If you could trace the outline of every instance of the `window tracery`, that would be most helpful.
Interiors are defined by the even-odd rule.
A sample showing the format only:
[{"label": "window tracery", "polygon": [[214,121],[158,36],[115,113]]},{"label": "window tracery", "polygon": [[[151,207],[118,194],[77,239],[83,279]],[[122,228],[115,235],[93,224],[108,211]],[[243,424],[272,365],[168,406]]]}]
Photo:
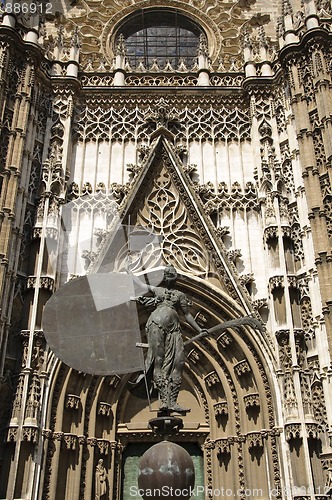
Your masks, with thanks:
[{"label": "window tracery", "polygon": [[120,31],[124,38],[128,63],[132,69],[136,69],[140,67],[153,70],[181,69],[181,67],[192,68],[195,63],[198,49],[201,30],[196,24],[176,10],[160,9],[153,9],[148,11],[140,10],[121,26]]}]

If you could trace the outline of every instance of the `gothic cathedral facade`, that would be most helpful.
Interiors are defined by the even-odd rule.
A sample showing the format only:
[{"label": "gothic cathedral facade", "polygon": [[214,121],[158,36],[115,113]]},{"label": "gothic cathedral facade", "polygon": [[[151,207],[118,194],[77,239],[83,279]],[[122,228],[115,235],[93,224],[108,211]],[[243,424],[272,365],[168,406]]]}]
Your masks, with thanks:
[{"label": "gothic cathedral facade", "polygon": [[[57,358],[47,345],[43,331],[43,310],[49,298],[67,282],[90,273],[126,270],[125,252],[112,259],[110,234],[116,218],[133,230],[143,227],[158,237],[159,248],[147,244],[144,250],[144,270],[148,276],[169,263],[177,269],[180,289],[192,298],[191,312],[200,326],[205,328],[250,314],[265,326],[262,331],[244,325],[188,344],[182,386],[178,400],[192,410],[184,418],[184,427],[174,439],[192,454],[198,483],[205,488],[195,498],[211,500],[229,496],[239,499],[327,500],[332,494],[332,81],[332,10],[330,0],[93,0],[55,0],[34,2],[2,1],[0,39],[0,317],[0,498],[39,500],[128,500],[141,498],[135,488],[137,459],[157,439],[147,426],[153,407],[127,390],[131,374],[93,375],[71,368]],[[99,489],[97,466],[102,462],[106,475],[106,489]],[[144,341],[145,312],[137,307],[138,323]],[[135,273],[143,253],[132,251],[131,266]],[[188,341],[196,332],[183,320],[183,338]]]}]

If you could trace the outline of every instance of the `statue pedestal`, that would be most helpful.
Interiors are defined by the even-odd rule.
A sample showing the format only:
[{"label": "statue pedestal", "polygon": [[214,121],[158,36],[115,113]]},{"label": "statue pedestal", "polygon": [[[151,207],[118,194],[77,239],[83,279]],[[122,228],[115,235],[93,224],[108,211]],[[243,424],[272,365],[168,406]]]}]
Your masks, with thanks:
[{"label": "statue pedestal", "polygon": [[166,496],[169,498],[176,498],[180,500],[188,500],[191,498],[195,482],[195,470],[193,461],[190,455],[184,448],[168,439],[178,433],[183,427],[183,422],[182,418],[171,415],[172,410],[159,411],[157,417],[149,420],[149,426],[155,434],[163,436],[163,440],[150,448],[144,453],[139,462],[138,484],[140,489],[140,494],[144,500],[154,500],[161,499]]},{"label": "statue pedestal", "polygon": [[182,418],[178,417],[168,416],[160,416],[149,420],[149,428],[151,428],[155,434],[163,436],[166,440],[166,436],[176,435],[183,427],[183,422]]}]

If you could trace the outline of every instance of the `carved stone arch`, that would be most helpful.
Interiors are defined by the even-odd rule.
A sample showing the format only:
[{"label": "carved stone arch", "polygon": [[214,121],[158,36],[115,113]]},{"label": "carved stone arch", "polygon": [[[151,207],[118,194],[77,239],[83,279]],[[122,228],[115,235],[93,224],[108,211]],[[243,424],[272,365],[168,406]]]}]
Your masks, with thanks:
[{"label": "carved stone arch", "polygon": [[[204,449],[205,487],[216,488],[221,484],[231,489],[249,487],[252,477],[259,477],[263,489],[268,487],[268,483],[278,486],[279,457],[277,444],[278,432],[275,426],[280,420],[278,387],[276,383],[276,364],[271,352],[268,334],[258,332],[243,326],[236,330],[232,329],[208,338],[198,340],[186,347],[186,363],[179,400],[182,405],[191,407],[192,411],[184,417],[184,428],[175,439],[181,442],[195,443]],[[51,354],[49,358],[50,386],[48,397],[48,415],[44,432],[45,446],[44,469],[46,473],[44,480],[44,498],[57,500],[61,494],[65,499],[75,487],[80,489],[80,498],[91,498],[94,493],[95,467],[101,458],[106,469],[109,492],[113,491],[113,498],[119,498],[114,491],[121,491],[121,474],[123,445],[131,443],[151,443],[157,440],[147,427],[148,420],[157,414],[150,411],[146,400],[137,398],[129,393],[127,382],[132,375],[100,377],[85,374],[67,367]],[[179,273],[178,287],[192,299],[192,312],[201,325],[208,328],[232,318],[240,317],[244,313],[238,303],[226,293],[201,279]],[[183,335],[185,342],[195,334],[183,320]],[[148,315],[143,309],[139,311],[142,331]],[[158,401],[153,399],[152,408],[157,411]]]},{"label": "carved stone arch", "polygon": [[276,191],[282,195],[282,196],[286,196],[287,194],[287,186],[284,178],[283,178],[276,180]]},{"label": "carved stone arch", "polygon": [[[182,387],[179,397],[181,405],[191,407],[192,411],[184,417],[184,428],[176,439],[181,442],[191,441],[201,442],[207,437],[213,445],[213,450],[208,451],[213,465],[211,471],[206,467],[205,484],[209,487],[216,487],[221,484],[226,485],[230,488],[243,488],[258,474],[267,493],[269,483],[278,485],[279,461],[276,440],[279,431],[274,427],[281,417],[278,413],[280,396],[275,377],[276,365],[266,338],[246,327],[241,327],[239,331],[231,330],[210,338],[199,340],[188,347]],[[197,320],[203,322],[205,327],[209,328],[217,323],[241,315],[238,305],[230,297],[198,280],[181,274],[177,286],[193,300],[192,311]],[[151,412],[146,401],[136,398],[128,392],[125,384],[121,384],[122,391],[117,404],[116,417],[116,433],[115,440],[125,445],[155,441],[147,425],[148,420],[154,417],[158,407],[158,401],[153,398]],[[189,340],[193,333],[188,325],[183,324],[183,332],[184,340]],[[142,309],[140,321],[141,325],[145,325],[147,314]],[[118,479],[121,466],[120,461],[116,474]]]},{"label": "carved stone arch", "polygon": [[271,193],[273,186],[272,182],[266,178],[263,178],[263,179],[260,186],[259,191],[263,196],[267,194],[267,193]]}]

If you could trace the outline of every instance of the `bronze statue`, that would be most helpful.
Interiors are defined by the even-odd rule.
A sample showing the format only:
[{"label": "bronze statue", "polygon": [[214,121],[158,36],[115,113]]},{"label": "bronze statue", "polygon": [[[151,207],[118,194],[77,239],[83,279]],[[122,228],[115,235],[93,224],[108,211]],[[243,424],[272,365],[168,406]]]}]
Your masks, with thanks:
[{"label": "bronze statue", "polygon": [[153,364],[153,380],[161,399],[161,410],[170,410],[180,412],[186,411],[177,403],[177,399],[181,384],[184,364],[184,348],[178,311],[182,311],[188,323],[200,334],[206,331],[199,327],[189,310],[191,303],[185,294],[175,288],[177,273],[173,266],[167,266],[164,271],[163,286],[155,286],[143,284],[137,277],[133,276],[135,282],[147,291],[152,292],[153,296],[140,296],[132,298],[144,306],[154,306],[155,308],[149,317],[146,326],[146,333],[149,347],[146,362],[147,371]]}]

